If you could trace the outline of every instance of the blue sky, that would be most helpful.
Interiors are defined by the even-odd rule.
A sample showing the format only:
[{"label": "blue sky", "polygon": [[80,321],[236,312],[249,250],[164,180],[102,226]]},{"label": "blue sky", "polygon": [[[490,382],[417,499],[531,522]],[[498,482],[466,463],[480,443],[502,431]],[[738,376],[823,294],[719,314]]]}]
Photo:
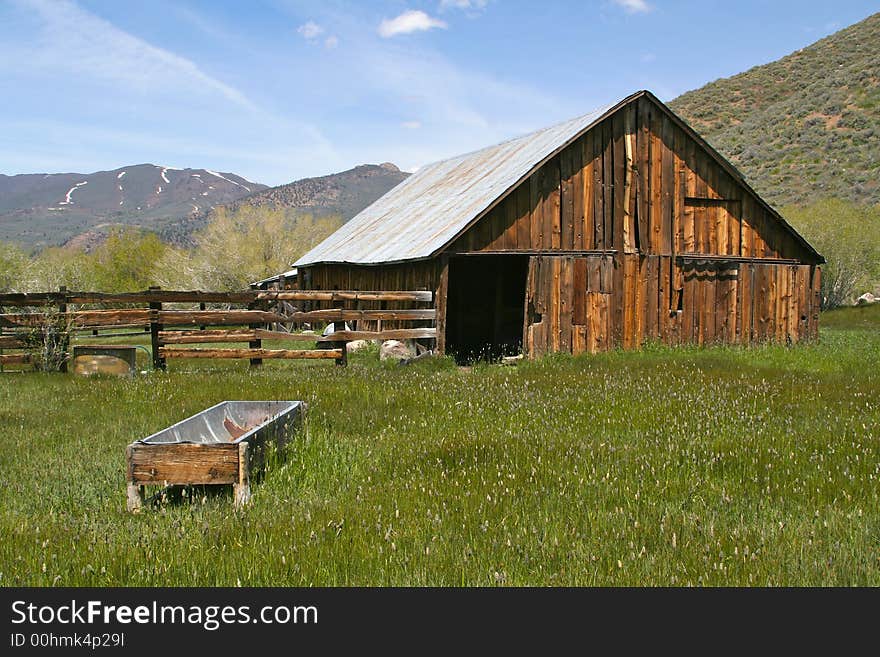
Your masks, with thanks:
[{"label": "blue sky", "polygon": [[579,2],[464,0],[354,2],[234,1],[0,0],[0,173],[92,171],[145,162],[235,172],[251,180],[273,185],[350,168],[359,163],[390,161],[407,170],[573,117],[647,87],[665,101],[708,82],[778,58],[878,11],[877,1],[743,0],[583,0]]}]

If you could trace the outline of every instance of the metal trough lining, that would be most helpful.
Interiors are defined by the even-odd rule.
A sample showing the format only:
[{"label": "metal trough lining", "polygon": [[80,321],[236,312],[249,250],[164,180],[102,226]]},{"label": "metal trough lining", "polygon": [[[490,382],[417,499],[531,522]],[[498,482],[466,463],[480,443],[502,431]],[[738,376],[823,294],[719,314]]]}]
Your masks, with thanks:
[{"label": "metal trough lining", "polygon": [[[150,445],[191,443],[191,444],[236,444],[247,440],[263,427],[300,410],[302,401],[223,401],[175,424],[138,441],[143,444]],[[227,418],[239,426],[248,428],[247,432],[233,440],[224,426],[224,422]]]}]

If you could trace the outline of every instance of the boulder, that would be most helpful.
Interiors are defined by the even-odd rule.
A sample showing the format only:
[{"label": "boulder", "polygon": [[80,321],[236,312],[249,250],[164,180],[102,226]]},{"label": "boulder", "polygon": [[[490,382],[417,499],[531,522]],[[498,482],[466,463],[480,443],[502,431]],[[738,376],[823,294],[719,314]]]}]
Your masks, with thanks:
[{"label": "boulder", "polygon": [[396,340],[385,340],[380,347],[380,360],[394,360],[399,361],[409,359],[416,355],[415,350],[410,344]]},{"label": "boulder", "polygon": [[346,344],[347,352],[352,353],[366,348],[371,345],[371,342],[366,340],[354,340]]},{"label": "boulder", "polygon": [[856,305],[869,305],[877,302],[879,299],[869,292],[859,296],[856,302]]}]

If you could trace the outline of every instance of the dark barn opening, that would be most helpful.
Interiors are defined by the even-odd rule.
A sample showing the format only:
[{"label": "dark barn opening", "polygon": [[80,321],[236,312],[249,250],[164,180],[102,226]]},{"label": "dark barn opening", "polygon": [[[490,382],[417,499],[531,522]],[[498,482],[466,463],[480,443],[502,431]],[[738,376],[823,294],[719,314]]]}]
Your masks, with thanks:
[{"label": "dark barn opening", "polygon": [[460,364],[480,359],[491,360],[521,352],[523,341],[524,304],[528,267],[528,256],[516,255],[474,255],[449,258],[449,268],[446,327],[446,349]]}]

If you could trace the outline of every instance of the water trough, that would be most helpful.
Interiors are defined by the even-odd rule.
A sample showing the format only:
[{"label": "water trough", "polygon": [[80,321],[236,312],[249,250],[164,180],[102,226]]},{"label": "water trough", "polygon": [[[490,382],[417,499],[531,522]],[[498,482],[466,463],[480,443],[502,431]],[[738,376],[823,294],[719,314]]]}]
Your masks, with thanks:
[{"label": "water trough", "polygon": [[223,401],[175,424],[129,445],[126,450],[127,472],[127,509],[136,513],[144,506],[145,486],[216,485],[233,485],[235,506],[246,504],[250,499],[250,480],[264,469],[267,455],[274,450],[280,452],[301,427],[305,406],[302,401]]}]

